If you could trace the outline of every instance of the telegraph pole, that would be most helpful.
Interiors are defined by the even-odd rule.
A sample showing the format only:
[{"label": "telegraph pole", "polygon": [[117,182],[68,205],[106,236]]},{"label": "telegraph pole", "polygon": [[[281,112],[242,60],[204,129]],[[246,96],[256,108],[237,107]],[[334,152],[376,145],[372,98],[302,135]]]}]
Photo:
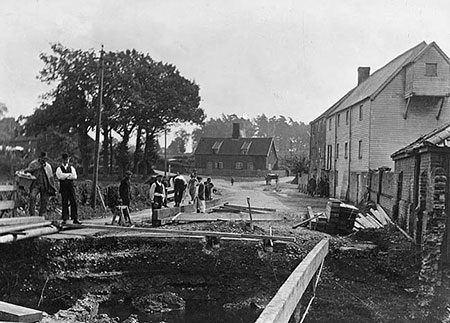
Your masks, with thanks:
[{"label": "telegraph pole", "polygon": [[164,161],[164,176],[166,176],[167,168],[167,124],[164,129]]},{"label": "telegraph pole", "polygon": [[94,163],[93,178],[93,182],[91,200],[91,207],[95,209],[96,205],[98,178],[99,156],[100,148],[99,150],[100,144],[100,140],[101,118],[102,108],[103,88],[104,66],[103,56],[104,52],[103,46],[102,44],[100,55],[100,70],[99,99],[99,103],[97,111],[96,136],[95,146]]}]

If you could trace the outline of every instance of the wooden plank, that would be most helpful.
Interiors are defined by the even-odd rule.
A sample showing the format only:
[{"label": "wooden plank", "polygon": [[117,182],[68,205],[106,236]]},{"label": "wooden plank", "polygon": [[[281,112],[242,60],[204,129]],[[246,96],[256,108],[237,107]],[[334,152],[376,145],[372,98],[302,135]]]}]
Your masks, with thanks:
[{"label": "wooden plank", "polygon": [[375,218],[376,219],[384,226],[388,224],[387,220],[382,216],[381,215],[379,212],[371,208],[370,211],[371,213]]},{"label": "wooden plank", "polygon": [[56,233],[60,230],[58,228],[54,226],[46,226],[48,227],[43,227],[31,229],[23,231],[19,235],[13,234],[8,234],[0,236],[0,243],[10,243],[15,241],[27,239],[41,236]]},{"label": "wooden plank", "polygon": [[12,185],[0,185],[0,192],[11,192],[16,190],[14,186]]},{"label": "wooden plank", "polygon": [[2,200],[4,201],[0,201],[0,210],[7,210],[14,209],[15,205],[15,201],[13,200]]},{"label": "wooden plank", "polygon": [[392,224],[394,223],[387,214],[381,206],[377,204],[377,211],[381,214],[379,215],[383,216],[388,223]]},{"label": "wooden plank", "polygon": [[[248,206],[247,209],[244,209],[240,207],[232,206],[228,205],[224,205],[220,207],[223,209],[226,209],[236,211],[247,213],[249,213]],[[268,213],[267,211],[257,210],[253,210],[253,206],[252,208],[252,213],[266,214]]]},{"label": "wooden plank", "polygon": [[[259,207],[255,207],[251,206],[253,212],[253,210],[258,210],[272,212],[276,212],[276,209],[270,208]],[[233,207],[237,208],[248,209],[248,206],[240,205],[230,204],[226,202],[225,201],[224,206]]]},{"label": "wooden plank", "polygon": [[40,222],[31,224],[13,225],[0,227],[0,235],[26,230],[51,225],[51,221],[46,221],[44,222]]},{"label": "wooden plank", "polygon": [[[241,213],[207,213],[203,214],[193,213],[183,213],[176,217],[174,221],[193,222],[200,222],[223,221],[244,221],[248,220],[248,215]],[[282,215],[275,214],[253,214],[253,221],[280,221],[284,220]]]},{"label": "wooden plank", "polygon": [[372,221],[379,227],[383,227],[383,224],[374,216],[370,213],[367,213],[366,217],[370,219]]},{"label": "wooden plank", "polygon": [[366,214],[366,217],[365,217],[368,221],[372,223],[375,228],[380,228],[382,227],[381,223],[380,223],[374,218],[369,214]]},{"label": "wooden plank", "polygon": [[255,323],[288,323],[303,294],[328,253],[329,243],[328,239],[322,239],[308,254],[287,279],[258,318]]},{"label": "wooden plank", "polygon": [[372,228],[374,227],[372,223],[369,221],[363,216],[358,216],[356,219],[360,224],[366,228]]},{"label": "wooden plank", "polygon": [[116,231],[124,231],[147,232],[171,234],[175,236],[179,235],[194,236],[209,236],[228,237],[243,238],[266,239],[277,240],[282,241],[295,242],[295,237],[281,236],[272,236],[264,235],[232,233],[226,232],[204,231],[177,230],[161,229],[152,228],[130,227],[123,227],[107,225],[83,224],[79,225],[71,224],[67,224],[66,227],[71,228],[88,228],[109,230]]},{"label": "wooden plank", "polygon": [[3,226],[9,225],[24,224],[28,224],[40,222],[44,222],[46,218],[42,217],[34,216],[32,217],[23,217],[5,218],[1,218],[0,221],[0,227]]},{"label": "wooden plank", "polygon": [[24,307],[0,301],[0,320],[15,322],[37,322],[41,320],[43,316],[43,312],[37,310]]},{"label": "wooden plank", "polygon": [[317,218],[319,218],[320,215],[318,215],[320,214],[316,215],[305,220],[292,226],[293,229],[294,227],[294,229],[313,220]]}]

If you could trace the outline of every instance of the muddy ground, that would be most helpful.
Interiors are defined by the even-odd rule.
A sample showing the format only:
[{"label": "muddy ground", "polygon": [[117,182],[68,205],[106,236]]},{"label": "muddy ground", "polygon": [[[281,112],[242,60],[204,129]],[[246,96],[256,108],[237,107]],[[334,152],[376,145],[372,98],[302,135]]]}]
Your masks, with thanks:
[{"label": "muddy ground", "polygon": [[[445,296],[426,308],[418,306],[417,294],[419,289],[417,274],[420,257],[418,250],[393,228],[360,232],[348,237],[331,236],[304,228],[292,229],[292,224],[299,222],[309,205],[316,211],[324,211],[326,199],[308,197],[298,192],[295,185],[282,180],[277,191],[274,184],[267,186],[262,182],[238,181],[232,186],[226,181],[216,180],[222,200],[244,205],[248,196],[253,206],[276,208],[284,217],[285,221],[259,222],[255,225],[255,234],[268,234],[270,225],[274,235],[295,236],[296,243],[277,243],[271,248],[261,242],[221,240],[217,246],[203,239],[118,237],[113,234],[93,236],[89,238],[56,240],[45,238],[0,246],[0,300],[43,310],[50,314],[42,322],[157,322],[178,323],[185,322],[199,323],[206,322],[253,322],[284,281],[317,242],[326,237],[330,239],[330,249],[318,287],[313,305],[305,322],[445,322],[446,312]],[[245,223],[214,222],[177,225],[166,227],[171,229],[237,232],[250,232],[250,227]],[[369,252],[340,249],[366,241],[374,243],[377,247]]]}]

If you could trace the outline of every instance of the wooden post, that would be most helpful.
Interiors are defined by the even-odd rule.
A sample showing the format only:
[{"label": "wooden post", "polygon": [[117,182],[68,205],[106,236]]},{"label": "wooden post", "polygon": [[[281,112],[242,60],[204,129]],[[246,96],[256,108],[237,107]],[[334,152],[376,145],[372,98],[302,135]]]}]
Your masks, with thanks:
[{"label": "wooden post", "polygon": [[254,230],[253,223],[252,214],[251,212],[250,199],[251,198],[247,197],[247,202],[249,211],[250,223],[250,227],[252,231]]}]

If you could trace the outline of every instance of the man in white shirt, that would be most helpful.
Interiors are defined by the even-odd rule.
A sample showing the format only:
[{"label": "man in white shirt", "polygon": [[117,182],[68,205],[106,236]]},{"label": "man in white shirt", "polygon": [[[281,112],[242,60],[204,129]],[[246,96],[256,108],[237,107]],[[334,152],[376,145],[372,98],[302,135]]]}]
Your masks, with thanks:
[{"label": "man in white shirt", "polygon": [[77,206],[75,195],[75,189],[73,181],[77,179],[77,174],[75,168],[69,164],[70,158],[67,153],[62,153],[62,164],[57,168],[56,172],[56,176],[60,183],[60,187],[59,191],[61,195],[62,199],[62,224],[66,224],[66,223],[69,218],[69,203],[70,205],[70,215],[72,220],[74,224],[81,224],[78,219]]},{"label": "man in white shirt", "polygon": [[164,203],[164,202],[166,195],[165,188],[163,184],[162,183],[162,175],[157,175],[156,180],[151,186],[150,189],[150,200],[152,204],[152,209],[160,209]]}]

